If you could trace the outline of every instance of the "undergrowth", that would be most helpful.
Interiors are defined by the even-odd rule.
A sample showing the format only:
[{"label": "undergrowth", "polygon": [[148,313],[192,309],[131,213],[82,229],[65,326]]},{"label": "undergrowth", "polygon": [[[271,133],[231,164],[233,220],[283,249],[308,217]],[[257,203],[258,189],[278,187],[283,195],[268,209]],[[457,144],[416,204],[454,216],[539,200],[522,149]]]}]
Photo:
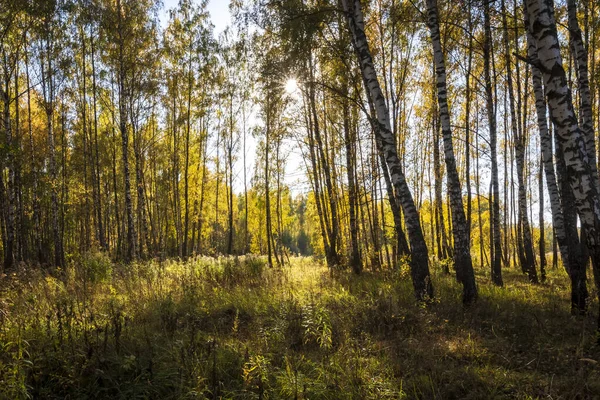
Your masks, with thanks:
[{"label": "undergrowth", "polygon": [[505,288],[493,287],[486,276],[478,276],[480,300],[467,310],[461,306],[459,286],[451,275],[434,272],[437,300],[426,308],[415,303],[407,270],[370,273],[355,276],[347,272],[331,272],[310,258],[295,258],[283,269],[269,269],[262,257],[198,258],[187,261],[146,262],[130,265],[114,265],[103,254],[89,254],[73,262],[66,270],[46,273],[26,268],[2,280],[0,299],[0,397],[8,399],[76,399],[99,398],[128,399],[218,399],[404,399],[600,398],[600,350],[594,344],[594,316],[572,317],[569,311],[568,281],[563,271],[550,270],[546,284],[531,285],[516,270],[505,270]]}]

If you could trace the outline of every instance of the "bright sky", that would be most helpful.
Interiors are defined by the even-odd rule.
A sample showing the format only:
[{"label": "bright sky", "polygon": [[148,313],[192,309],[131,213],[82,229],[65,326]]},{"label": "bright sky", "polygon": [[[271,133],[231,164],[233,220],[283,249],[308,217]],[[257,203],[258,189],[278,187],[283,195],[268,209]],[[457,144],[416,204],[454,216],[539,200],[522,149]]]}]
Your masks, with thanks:
[{"label": "bright sky", "polygon": [[[304,172],[304,167],[301,155],[296,143],[291,140],[286,166],[286,171],[284,175],[284,182],[289,185],[293,193],[306,192],[309,187]],[[224,31],[227,26],[231,24],[231,15],[229,9],[230,0],[209,0],[207,9],[210,14],[210,19],[214,27],[214,37],[218,38],[220,33]],[[248,131],[246,147],[246,158],[248,181],[249,182],[254,170],[256,144],[256,139],[249,133],[252,126],[258,124],[255,115],[250,115],[247,127]],[[240,142],[240,149],[237,160],[234,167],[234,191],[239,192],[243,191],[243,167],[241,146]],[[168,18],[168,10],[176,8],[179,0],[163,0],[163,7],[159,15],[163,27],[167,26]],[[297,84],[295,79],[291,78],[285,83],[286,91],[290,94],[295,93],[297,89]],[[201,0],[193,0],[198,2]]]},{"label": "bright sky", "polygon": [[[218,34],[224,30],[230,22],[229,4],[229,0],[209,0],[208,7],[207,7],[210,14],[212,23],[215,27],[215,37],[218,37]],[[168,14],[167,11],[176,7],[178,3],[178,0],[163,0],[163,9],[160,14],[161,22],[165,25],[168,18]]]},{"label": "bright sky", "polygon": [[217,34],[223,31],[230,22],[229,1],[227,0],[210,0],[208,6],[208,10],[210,13],[212,22],[215,26],[215,33]]}]

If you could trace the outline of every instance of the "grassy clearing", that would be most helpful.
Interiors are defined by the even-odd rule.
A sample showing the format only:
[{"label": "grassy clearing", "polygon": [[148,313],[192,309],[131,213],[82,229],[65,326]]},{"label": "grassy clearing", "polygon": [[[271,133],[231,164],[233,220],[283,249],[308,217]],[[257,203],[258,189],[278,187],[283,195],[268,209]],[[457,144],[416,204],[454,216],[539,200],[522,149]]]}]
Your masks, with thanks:
[{"label": "grassy clearing", "polygon": [[492,287],[487,277],[479,276],[480,302],[466,311],[460,303],[460,289],[452,277],[435,273],[434,282],[439,301],[425,309],[415,304],[407,271],[367,273],[357,277],[345,272],[331,275],[325,267],[310,259],[295,258],[284,270],[269,270],[261,258],[216,259],[200,258],[186,262],[150,262],[128,266],[113,265],[103,255],[93,254],[52,275],[27,270],[3,279],[0,297],[0,397],[8,399],[141,398],[172,399],[202,398],[277,399],[401,399],[600,398],[600,350],[594,343],[595,317],[572,317],[569,312],[568,282],[563,271],[551,271],[547,284],[532,286],[516,270],[505,271],[505,289]]}]

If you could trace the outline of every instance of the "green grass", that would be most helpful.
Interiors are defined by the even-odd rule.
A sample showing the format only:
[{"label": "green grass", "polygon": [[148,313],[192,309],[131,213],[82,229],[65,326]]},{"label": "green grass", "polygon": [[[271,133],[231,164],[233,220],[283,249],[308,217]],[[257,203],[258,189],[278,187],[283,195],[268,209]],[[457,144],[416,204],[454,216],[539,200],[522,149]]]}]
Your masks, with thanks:
[{"label": "green grass", "polygon": [[347,272],[329,273],[326,268],[309,258],[297,258],[281,270],[267,268],[262,258],[200,258],[186,262],[149,262],[127,266],[113,265],[103,255],[90,254],[73,263],[67,270],[47,274],[27,269],[3,279],[0,295],[0,398],[69,399],[103,398],[122,399],[191,399],[195,398],[274,399],[504,399],[550,399],[600,398],[600,350],[595,344],[595,316],[579,317],[570,316],[568,281],[563,271],[551,271],[546,284],[531,285],[515,270],[504,270],[505,288],[494,288],[485,275],[477,276],[481,299],[466,311],[460,303],[460,288],[453,277],[433,272],[437,300],[426,308],[415,303],[407,271],[367,273],[357,277]]}]

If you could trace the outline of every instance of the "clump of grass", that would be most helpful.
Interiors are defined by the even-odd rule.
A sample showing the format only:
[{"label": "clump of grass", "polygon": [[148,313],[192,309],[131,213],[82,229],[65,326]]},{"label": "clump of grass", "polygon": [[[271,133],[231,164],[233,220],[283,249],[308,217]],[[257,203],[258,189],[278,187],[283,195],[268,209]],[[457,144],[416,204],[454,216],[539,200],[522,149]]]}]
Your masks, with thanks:
[{"label": "clump of grass", "polygon": [[93,251],[84,254],[76,260],[74,266],[76,273],[76,278],[80,281],[88,281],[93,284],[110,280],[112,276],[113,266],[111,259],[106,253],[98,251]]},{"label": "clump of grass", "polygon": [[0,290],[0,398],[14,399],[37,398],[149,398],[164,399],[197,398],[397,399],[404,398],[592,398],[600,394],[600,350],[594,344],[595,316],[571,317],[569,310],[568,280],[562,271],[550,271],[546,285],[531,285],[513,269],[505,272],[506,288],[492,287],[486,274],[477,274],[481,298],[472,308],[464,309],[459,298],[461,290],[454,278],[435,268],[433,277],[439,298],[427,308],[414,303],[410,281],[403,266],[397,271],[367,272],[359,276],[338,271],[333,274],[310,258],[293,258],[283,269],[268,269],[262,257],[198,258],[187,261],[149,261],[126,265],[113,265],[101,254],[89,254],[69,265],[63,273],[45,273],[32,269],[5,278]]}]

